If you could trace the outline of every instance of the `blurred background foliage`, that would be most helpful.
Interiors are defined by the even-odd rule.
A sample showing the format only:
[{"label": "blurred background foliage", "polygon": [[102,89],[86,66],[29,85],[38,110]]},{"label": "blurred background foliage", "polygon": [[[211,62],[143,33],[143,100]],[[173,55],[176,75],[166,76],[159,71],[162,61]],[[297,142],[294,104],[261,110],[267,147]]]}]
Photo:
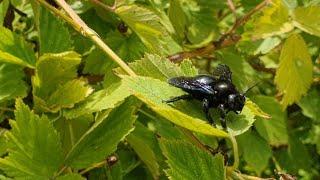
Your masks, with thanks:
[{"label": "blurred background foliage", "polygon": [[[204,0],[70,0],[66,1],[88,26],[93,29],[108,46],[140,76],[128,78],[112,59],[64,20],[42,5],[46,2],[63,13],[63,11],[54,0],[1,0],[0,7],[0,109],[0,153],[2,157],[0,161],[1,177],[45,179],[51,178],[68,179],[148,179],[192,179],[196,177],[200,179],[248,179],[256,177],[275,178],[295,176],[299,179],[320,179],[320,61],[319,57],[320,37],[320,0],[235,0],[231,1],[219,0],[212,1]],[[213,156],[193,145],[188,134],[178,126],[194,131],[194,137],[208,149],[216,149],[225,132],[207,125],[199,102],[178,102],[172,108],[160,102],[182,92],[166,84],[166,78],[182,75],[210,74],[219,63],[227,64],[233,72],[232,78],[235,84],[242,92],[254,84],[260,82],[248,95],[253,104],[247,104],[241,116],[229,113],[228,120],[229,132],[237,137],[240,161],[239,170],[229,173],[223,161],[229,165],[233,163],[232,145],[228,142],[226,150]]]}]

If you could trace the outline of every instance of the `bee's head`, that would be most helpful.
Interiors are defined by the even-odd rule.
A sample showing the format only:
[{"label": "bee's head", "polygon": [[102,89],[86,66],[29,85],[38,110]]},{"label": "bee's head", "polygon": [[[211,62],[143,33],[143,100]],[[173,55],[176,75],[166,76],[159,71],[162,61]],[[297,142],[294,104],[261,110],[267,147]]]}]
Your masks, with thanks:
[{"label": "bee's head", "polygon": [[244,106],[246,98],[245,97],[243,94],[237,93],[239,94],[230,94],[228,97],[228,103],[227,101],[230,110],[233,111],[238,114],[241,112]]}]

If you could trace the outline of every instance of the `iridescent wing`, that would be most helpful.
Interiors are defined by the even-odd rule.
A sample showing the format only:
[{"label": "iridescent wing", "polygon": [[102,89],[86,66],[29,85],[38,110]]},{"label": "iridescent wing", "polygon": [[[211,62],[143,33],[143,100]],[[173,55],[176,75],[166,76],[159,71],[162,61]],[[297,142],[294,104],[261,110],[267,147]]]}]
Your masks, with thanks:
[{"label": "iridescent wing", "polygon": [[198,75],[200,76],[192,77],[184,77],[186,76],[175,77],[168,80],[168,83],[176,87],[180,88],[185,91],[189,93],[199,93],[209,95],[214,95],[215,93],[215,91],[213,89],[213,84],[217,81],[213,77],[205,75]]},{"label": "iridescent wing", "polygon": [[213,76],[218,79],[223,81],[227,81],[232,83],[232,72],[231,72],[229,67],[227,65],[223,64],[219,64],[216,68],[213,73]]}]

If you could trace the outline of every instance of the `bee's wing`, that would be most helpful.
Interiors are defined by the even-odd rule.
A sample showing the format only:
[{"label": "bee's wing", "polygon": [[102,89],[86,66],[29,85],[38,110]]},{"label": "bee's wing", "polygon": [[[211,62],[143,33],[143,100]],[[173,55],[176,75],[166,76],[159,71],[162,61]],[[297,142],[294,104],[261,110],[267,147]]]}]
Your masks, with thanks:
[{"label": "bee's wing", "polygon": [[227,65],[223,64],[219,64],[215,69],[213,73],[213,76],[219,79],[219,80],[228,81],[232,83],[232,72],[231,72],[229,67]]},{"label": "bee's wing", "polygon": [[175,77],[168,80],[168,83],[176,87],[180,88],[185,91],[190,93],[194,92],[202,93],[210,95],[214,95],[214,91],[211,85],[197,81],[196,77],[187,77],[181,76],[179,77]]}]

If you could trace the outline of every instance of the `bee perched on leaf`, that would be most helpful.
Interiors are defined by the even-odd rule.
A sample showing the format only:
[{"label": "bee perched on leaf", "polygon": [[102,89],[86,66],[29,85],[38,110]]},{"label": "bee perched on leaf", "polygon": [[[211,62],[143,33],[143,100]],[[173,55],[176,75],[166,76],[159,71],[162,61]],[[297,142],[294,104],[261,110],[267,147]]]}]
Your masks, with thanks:
[{"label": "bee perched on leaf", "polygon": [[[231,111],[235,112],[237,114],[241,113],[244,106],[246,100],[245,93],[240,93],[232,82],[232,73],[227,65],[219,64],[217,68],[214,70],[213,75],[200,75],[193,77],[187,77],[183,76],[171,78],[167,81],[171,85],[177,87],[188,93],[184,95],[175,97],[172,98],[163,102],[170,103],[180,100],[189,100],[194,99],[198,100],[202,102],[203,110],[210,124],[215,125],[214,121],[210,115],[209,110],[211,108],[217,108],[220,114],[220,118],[222,127],[226,130],[226,123],[225,118],[227,113]],[[252,88],[251,86],[246,92]]]}]

